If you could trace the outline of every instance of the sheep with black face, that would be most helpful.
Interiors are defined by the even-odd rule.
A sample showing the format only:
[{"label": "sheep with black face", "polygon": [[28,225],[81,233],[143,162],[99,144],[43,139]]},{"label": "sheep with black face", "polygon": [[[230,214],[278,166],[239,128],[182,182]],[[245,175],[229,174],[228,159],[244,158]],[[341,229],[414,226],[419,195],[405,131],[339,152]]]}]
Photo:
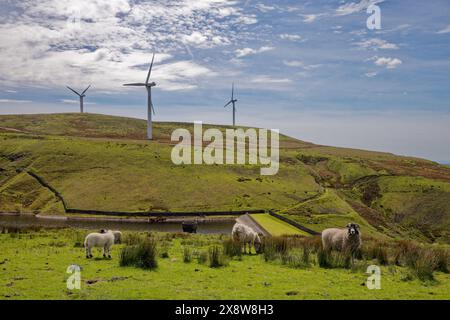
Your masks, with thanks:
[{"label": "sheep with black face", "polygon": [[345,229],[332,228],[326,229],[322,231],[322,241],[323,249],[326,251],[336,250],[337,251],[348,252],[354,254],[360,249],[362,244],[361,238],[360,225],[353,223],[349,223]]}]

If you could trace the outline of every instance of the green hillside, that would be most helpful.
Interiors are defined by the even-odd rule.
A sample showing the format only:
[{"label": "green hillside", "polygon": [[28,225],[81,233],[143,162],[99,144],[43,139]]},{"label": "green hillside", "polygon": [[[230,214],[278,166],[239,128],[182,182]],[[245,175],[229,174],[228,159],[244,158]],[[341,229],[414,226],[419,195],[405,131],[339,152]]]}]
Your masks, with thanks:
[{"label": "green hillside", "polygon": [[416,238],[421,240],[450,242],[450,168],[430,161],[378,152],[320,146],[283,136],[280,141],[280,170],[276,176],[260,176],[259,166],[251,165],[198,165],[176,166],[169,160],[172,147],[170,136],[173,130],[181,127],[192,130],[192,124],[172,123],[155,123],[154,128],[155,141],[145,141],[146,122],[142,120],[93,114],[54,114],[50,115],[32,115],[0,116],[0,212],[26,212],[50,214],[65,214],[65,208],[107,211],[204,211],[273,209],[317,231],[328,226],[342,226],[351,221],[358,221],[366,234]]}]

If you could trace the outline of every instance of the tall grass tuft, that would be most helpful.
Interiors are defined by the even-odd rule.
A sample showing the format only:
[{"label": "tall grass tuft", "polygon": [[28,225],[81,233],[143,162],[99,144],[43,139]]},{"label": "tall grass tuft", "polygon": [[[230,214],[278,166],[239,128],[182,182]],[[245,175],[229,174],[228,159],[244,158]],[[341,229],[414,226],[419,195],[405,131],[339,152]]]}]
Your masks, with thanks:
[{"label": "tall grass tuft", "polygon": [[263,256],[265,261],[272,261],[286,254],[287,254],[288,250],[290,247],[287,237],[268,237],[263,239],[262,244],[262,248]]},{"label": "tall grass tuft", "polygon": [[433,250],[436,257],[436,270],[439,271],[446,273],[450,273],[450,266],[449,268],[450,262],[450,251],[447,249],[441,248],[443,249],[435,249]]},{"label": "tall grass tuft", "polygon": [[209,261],[209,266],[212,268],[216,268],[221,267],[227,265],[227,260],[226,260],[220,247],[216,245],[212,245],[214,246],[210,247],[208,253],[210,254],[208,255]]},{"label": "tall grass tuft", "polygon": [[190,263],[192,260],[192,256],[191,249],[189,247],[185,246],[183,249],[183,259],[184,263]]},{"label": "tall grass tuft", "polygon": [[120,261],[119,259],[120,266],[133,266],[144,269],[152,270],[158,268],[157,257],[157,248],[156,241],[152,238],[148,238],[136,245],[128,246],[123,248],[120,254]]},{"label": "tall grass tuft", "polygon": [[367,260],[376,259],[379,265],[387,265],[389,264],[389,260],[387,247],[388,247],[386,243],[379,241],[375,241],[363,246],[361,255],[361,257]]},{"label": "tall grass tuft", "polygon": [[224,254],[231,258],[236,257],[241,258],[242,254],[242,247],[240,243],[231,239],[227,239],[222,242],[223,244],[223,246]]},{"label": "tall grass tuft", "polygon": [[423,281],[434,280],[433,272],[436,268],[438,262],[437,257],[433,251],[434,250],[420,249],[419,251],[417,260],[410,264],[409,267],[413,274],[419,279]]},{"label": "tall grass tuft", "polygon": [[208,260],[208,253],[209,252],[201,250],[203,251],[198,251],[196,252],[197,262],[200,264],[206,264]]},{"label": "tall grass tuft", "polygon": [[349,269],[353,267],[353,262],[352,255],[348,252],[344,252],[326,251],[321,248],[317,254],[318,265],[323,268],[342,268]]}]

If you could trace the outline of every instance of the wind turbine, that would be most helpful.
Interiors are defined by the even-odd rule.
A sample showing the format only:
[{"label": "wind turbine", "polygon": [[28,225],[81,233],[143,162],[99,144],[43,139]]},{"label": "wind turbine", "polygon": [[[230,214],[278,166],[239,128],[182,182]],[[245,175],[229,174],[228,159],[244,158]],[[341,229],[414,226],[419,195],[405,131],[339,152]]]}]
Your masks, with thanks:
[{"label": "wind turbine", "polygon": [[154,115],[155,114],[154,109],[152,102],[151,89],[157,84],[154,82],[149,82],[151,74],[155,56],[155,53],[153,53],[153,56],[149,70],[146,81],[145,83],[136,83],[124,84],[124,86],[142,86],[146,88],[147,89],[148,97],[148,109],[147,134],[147,138],[152,141],[152,114]]},{"label": "wind turbine", "polygon": [[79,96],[80,100],[80,112],[83,113],[84,111],[84,97],[86,96],[85,94],[90,87],[92,85],[89,85],[81,94],[76,91],[68,86],[67,87],[68,89],[72,91],[77,95]]},{"label": "wind turbine", "polygon": [[233,112],[233,126],[235,126],[235,114],[236,112],[235,103],[239,100],[235,99],[234,98],[234,82],[232,85],[232,92],[231,99],[224,107],[224,108],[232,104]]}]

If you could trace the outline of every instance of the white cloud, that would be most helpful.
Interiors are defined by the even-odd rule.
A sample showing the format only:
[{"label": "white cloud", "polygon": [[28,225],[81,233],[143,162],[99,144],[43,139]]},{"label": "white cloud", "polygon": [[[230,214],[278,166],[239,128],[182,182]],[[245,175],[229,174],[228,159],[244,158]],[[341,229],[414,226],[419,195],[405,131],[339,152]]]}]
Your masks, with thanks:
[{"label": "white cloud", "polygon": [[[219,46],[239,43],[251,36],[247,33],[231,32],[229,30],[258,21],[254,15],[244,13],[235,1],[215,0],[189,1],[185,0],[173,1],[169,5],[164,1],[154,1],[150,2],[126,0],[72,0],[70,5],[58,0],[25,0],[11,3],[10,9],[18,13],[7,17],[0,23],[0,69],[2,73],[0,85],[14,88],[19,85],[53,88],[69,82],[75,86],[83,86],[87,83],[94,83],[99,90],[114,91],[123,90],[121,83],[132,81],[141,81],[145,79],[146,71],[152,52],[156,51],[157,57],[153,77],[163,90],[184,90],[188,88],[195,88],[196,75],[211,76],[215,73],[207,66],[192,61],[188,63],[176,57],[175,53],[185,49],[186,45],[203,48],[213,48]],[[179,70],[179,63],[193,70]],[[75,17],[75,24],[68,22],[70,17]],[[163,73],[160,71],[181,73]]]},{"label": "white cloud", "polygon": [[295,34],[280,34],[280,38],[284,40],[295,41],[299,41],[303,40],[303,37],[299,35]]},{"label": "white cloud", "polygon": [[195,46],[200,46],[204,45],[207,42],[208,38],[199,32],[195,31],[188,35],[184,35],[183,39],[186,44],[197,45]]},{"label": "white cloud", "polygon": [[[67,104],[79,104],[80,102],[79,100],[65,99],[61,99],[60,102]],[[95,105],[96,103],[84,101],[84,105]]]},{"label": "white cloud", "polygon": [[315,21],[316,21],[317,18],[323,15],[324,14],[304,14],[303,16],[302,14],[303,20],[303,21],[307,23],[311,23]]},{"label": "white cloud", "polygon": [[265,84],[287,84],[292,82],[290,79],[286,78],[273,78],[267,75],[261,75],[251,79],[250,83]]},{"label": "white cloud", "polygon": [[23,100],[7,99],[0,99],[0,103],[16,103],[20,104],[25,103],[30,103],[33,101],[27,100]]},{"label": "white cloud", "polygon": [[341,16],[348,15],[366,10],[370,5],[376,4],[384,2],[384,0],[362,0],[359,2],[346,3],[340,6],[336,9],[336,14]]},{"label": "white cloud", "polygon": [[385,67],[388,69],[394,69],[398,67],[398,66],[402,64],[402,62],[401,60],[397,58],[385,57],[376,57],[376,56],[371,58],[377,66]]},{"label": "white cloud", "polygon": [[320,64],[311,64],[309,65],[302,61],[298,60],[293,60],[289,61],[284,59],[283,64],[289,67],[296,67],[301,68],[305,70],[309,70],[317,68],[321,66]]},{"label": "white cloud", "polygon": [[272,50],[275,48],[273,47],[267,46],[263,46],[262,48],[256,49],[249,48],[237,49],[235,52],[237,58],[241,58],[247,56],[256,54],[261,53]]},{"label": "white cloud", "polygon": [[447,27],[442,29],[437,32],[437,34],[443,34],[450,33],[450,25],[448,26]]},{"label": "white cloud", "polygon": [[277,8],[274,6],[270,6],[260,3],[256,5],[256,8],[262,12],[269,12],[274,10]]},{"label": "white cloud", "polygon": [[398,49],[398,47],[395,43],[390,43],[382,39],[376,38],[372,38],[374,39],[370,39],[356,43],[360,48],[376,50],[381,49]]},{"label": "white cloud", "polygon": [[369,72],[364,74],[366,75],[364,76],[371,78],[376,76],[377,74],[377,72]]}]

